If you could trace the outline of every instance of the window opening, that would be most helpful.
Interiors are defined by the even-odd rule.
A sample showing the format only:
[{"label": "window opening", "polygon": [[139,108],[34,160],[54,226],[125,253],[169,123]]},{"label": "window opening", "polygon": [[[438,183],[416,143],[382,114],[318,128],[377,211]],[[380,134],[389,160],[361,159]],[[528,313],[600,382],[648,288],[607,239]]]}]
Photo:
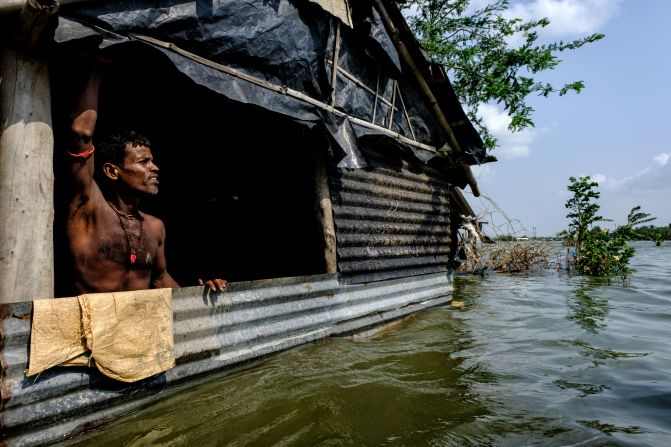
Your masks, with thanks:
[{"label": "window opening", "polygon": [[[160,171],[159,195],[145,201],[141,209],[164,220],[167,232],[166,253],[168,270],[181,286],[195,285],[199,277],[218,277],[235,281],[325,273],[323,244],[315,209],[314,152],[324,150],[328,143],[324,134],[262,109],[233,103],[192,82],[180,74],[158,53],[138,48],[119,54],[101,86],[99,119],[94,141],[113,131],[133,129],[146,134],[152,142],[152,151]],[[88,73],[87,63],[81,61],[64,60],[53,63],[54,112],[57,134],[56,157],[56,254],[57,296],[67,295],[69,262],[62,224],[57,221],[64,218],[62,159],[67,121]]]}]

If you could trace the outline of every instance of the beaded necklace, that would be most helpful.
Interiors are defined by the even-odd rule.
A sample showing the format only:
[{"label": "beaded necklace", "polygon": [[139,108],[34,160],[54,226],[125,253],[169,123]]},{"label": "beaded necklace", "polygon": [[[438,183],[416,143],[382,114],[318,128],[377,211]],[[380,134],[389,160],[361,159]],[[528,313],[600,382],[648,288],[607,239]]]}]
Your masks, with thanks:
[{"label": "beaded necklace", "polygon": [[143,237],[143,218],[139,215],[137,216],[140,224],[140,234],[137,243],[134,249],[131,243],[130,236],[126,227],[123,222],[122,216],[128,220],[133,220],[137,217],[131,214],[127,214],[118,209],[111,201],[107,202],[110,206],[115,212],[118,218],[126,239],[127,243],[130,253],[130,264],[132,265],[136,262],[137,256],[137,251],[142,243]]}]

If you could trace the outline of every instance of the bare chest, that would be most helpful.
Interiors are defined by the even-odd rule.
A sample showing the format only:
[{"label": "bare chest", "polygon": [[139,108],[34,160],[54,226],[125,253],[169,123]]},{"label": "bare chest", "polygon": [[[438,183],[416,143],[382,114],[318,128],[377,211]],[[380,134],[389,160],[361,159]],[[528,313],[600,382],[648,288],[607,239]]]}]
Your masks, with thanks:
[{"label": "bare chest", "polygon": [[150,270],[154,263],[158,246],[159,235],[155,234],[151,226],[139,219],[128,219],[103,209],[96,217],[94,221],[86,225],[84,230],[79,234],[71,230],[71,248],[77,264],[86,263],[88,268],[106,268],[110,267],[132,270]]},{"label": "bare chest", "polygon": [[110,222],[102,228],[97,228],[95,246],[96,252],[103,258],[120,263],[125,263],[136,268],[149,267],[153,264],[157,245],[157,237],[151,233],[151,229],[140,220],[119,220]]}]

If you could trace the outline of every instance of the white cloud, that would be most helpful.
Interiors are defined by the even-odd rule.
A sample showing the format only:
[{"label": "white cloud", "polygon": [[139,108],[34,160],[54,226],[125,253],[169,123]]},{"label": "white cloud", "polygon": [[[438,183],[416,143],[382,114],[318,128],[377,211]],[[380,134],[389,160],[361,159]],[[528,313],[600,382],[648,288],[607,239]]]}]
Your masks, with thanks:
[{"label": "white cloud", "polygon": [[652,168],[646,168],[633,174],[622,178],[616,178],[608,177],[602,174],[597,174],[591,175],[591,178],[599,184],[599,187],[608,191],[619,191],[625,189],[632,188],[649,174]]},{"label": "white cloud", "polygon": [[499,146],[494,150],[493,155],[500,159],[511,159],[525,157],[529,156],[531,152],[531,145],[537,137],[538,133],[548,131],[548,128],[536,129],[526,129],[520,132],[511,132],[508,128],[511,120],[506,112],[493,105],[487,104],[482,104],[479,109],[479,114],[485,125],[493,135],[498,140]]},{"label": "white cloud", "polygon": [[598,173],[590,175],[591,179],[595,181],[599,184],[599,188],[605,192],[616,192],[621,193],[627,191],[642,194],[653,191],[665,191],[671,194],[671,157],[671,153],[661,153],[651,158],[655,163],[630,175],[619,178],[611,177],[604,174]]},{"label": "white cloud", "polygon": [[625,177],[619,178],[609,177],[602,174],[595,174],[591,176],[599,185],[604,191],[612,192],[635,191],[641,194],[652,191],[666,191],[671,194],[671,160],[671,153],[661,153],[653,158],[654,164]]},{"label": "white cloud", "polygon": [[671,153],[660,153],[660,154],[654,157],[653,158],[653,159],[657,164],[661,166],[665,166],[668,162],[671,157]]},{"label": "white cloud", "polygon": [[535,0],[530,2],[518,2],[513,4],[506,14],[507,17],[521,18],[525,20],[535,19],[546,17],[550,20],[550,24],[545,30],[544,34],[553,37],[573,37],[598,32],[610,19],[616,15],[622,0]]},{"label": "white cloud", "polygon": [[671,163],[666,162],[662,164],[664,157],[656,156],[654,164],[631,175],[620,178],[610,178],[605,176],[604,182],[599,182],[599,189],[602,193],[599,203],[602,207],[601,215],[615,219],[615,224],[623,224],[627,214],[632,207],[638,205],[642,206],[643,211],[650,213],[658,218],[653,225],[666,225],[671,219],[671,214],[669,214],[668,197],[671,193]]},{"label": "white cloud", "polygon": [[605,175],[601,174],[595,174],[591,176],[591,179],[600,184],[606,181],[607,179]]}]

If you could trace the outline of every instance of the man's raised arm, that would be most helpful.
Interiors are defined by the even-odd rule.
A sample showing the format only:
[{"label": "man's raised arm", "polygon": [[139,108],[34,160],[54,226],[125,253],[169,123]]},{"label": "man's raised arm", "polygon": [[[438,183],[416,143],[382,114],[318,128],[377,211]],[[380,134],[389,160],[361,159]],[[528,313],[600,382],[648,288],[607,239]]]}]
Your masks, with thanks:
[{"label": "man's raised arm", "polygon": [[71,193],[73,197],[79,199],[76,204],[81,206],[88,203],[93,185],[94,161],[92,139],[96,125],[98,109],[98,97],[100,84],[105,66],[109,63],[97,60],[87,83],[74,111],[70,129],[72,134],[65,152],[70,163],[71,179]]}]

